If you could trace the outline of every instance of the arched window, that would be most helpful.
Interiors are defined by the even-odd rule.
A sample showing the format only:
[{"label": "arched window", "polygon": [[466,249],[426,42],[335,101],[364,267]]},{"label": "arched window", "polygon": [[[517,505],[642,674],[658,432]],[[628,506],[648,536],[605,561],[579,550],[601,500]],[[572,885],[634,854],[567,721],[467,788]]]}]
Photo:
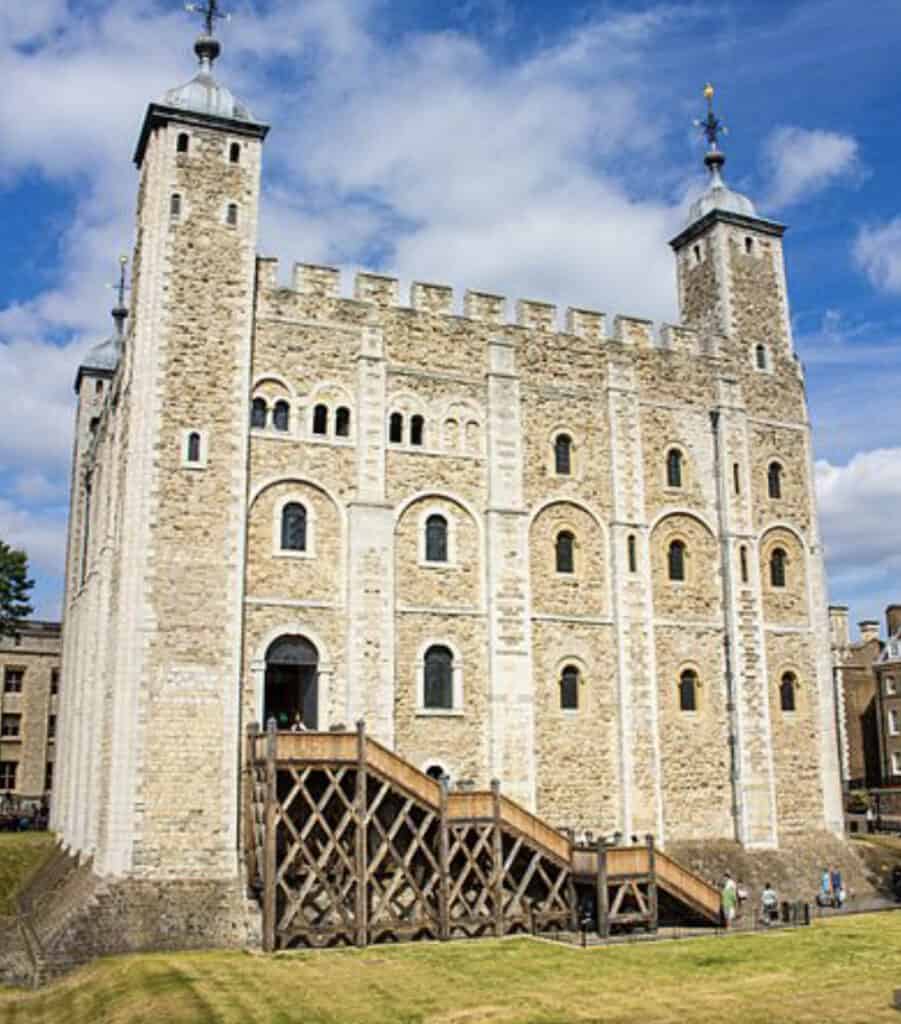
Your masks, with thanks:
[{"label": "arched window", "polygon": [[227,205],[226,222],[229,226],[237,226],[238,222],[238,206],[234,202]]},{"label": "arched window", "polygon": [[636,539],[634,534],[628,536],[627,547],[628,545],[628,557],[629,571],[633,573],[637,571],[637,554]]},{"label": "arched window", "polygon": [[240,162],[241,148],[237,141],[230,144],[229,153],[229,161],[233,164],[237,164]]},{"label": "arched window", "polygon": [[424,424],[424,418],[420,415],[415,415],[411,418],[410,427],[410,444],[416,446],[423,446]]},{"label": "arched window", "polygon": [[562,669],[560,681],[560,708],[566,710],[578,710],[579,698],[578,692],[580,674],[577,667],[569,665]]},{"label": "arched window", "polygon": [[670,580],[675,581],[684,581],[685,577],[685,564],[686,546],[684,542],[680,540],[673,540],[669,546],[668,553],[668,575]]},{"label": "arched window", "polygon": [[180,217],[181,213],[181,198],[180,194],[175,193],[170,196],[170,217],[176,219]]},{"label": "arched window", "polygon": [[288,431],[290,424],[290,407],[287,401],[277,401],[273,410],[273,425],[276,430],[283,431]]},{"label": "arched window", "polygon": [[442,766],[438,764],[433,764],[426,770],[425,774],[436,781],[440,782],[447,777],[447,774]]},{"label": "arched window", "polygon": [[292,502],[285,505],[282,511],[281,534],[281,549],[288,551],[307,551],[307,513],[305,507],[297,502]]},{"label": "arched window", "polygon": [[258,397],[253,400],[251,411],[251,427],[259,429],[265,428],[267,416],[267,405],[265,399]]},{"label": "arched window", "polygon": [[403,433],[403,416],[400,412],[395,412],[390,415],[389,422],[389,443],[398,444],[402,443]]},{"label": "arched window", "polygon": [[554,447],[555,471],[557,475],[571,475],[571,468],[572,440],[570,436],[566,434],[560,434],[555,438]]},{"label": "arched window", "polygon": [[666,469],[667,477],[667,486],[674,488],[682,488],[682,481],[683,457],[680,451],[676,449],[671,449],[667,455]]},{"label": "arched window", "polygon": [[97,379],[95,386],[95,394],[99,396],[103,393],[103,379]]},{"label": "arched window", "polygon": [[761,370],[765,370],[767,367],[767,356],[766,347],[762,344],[758,344],[755,348],[755,357],[756,367]]},{"label": "arched window", "polygon": [[187,461],[193,463],[199,462],[201,457],[201,435],[197,432],[192,432],[188,434],[187,447]]},{"label": "arched window", "polygon": [[448,562],[448,526],[446,518],[439,514],[431,514],[426,521],[426,535],[425,540],[426,562]]},{"label": "arched window", "polygon": [[740,556],[740,563],[741,583],[748,583],[749,577],[747,551],[747,547],[742,545],[739,552]]},{"label": "arched window", "polygon": [[746,236],[744,240],[745,250],[746,254],[751,254],[753,251],[753,240],[750,236]]},{"label": "arched window", "polygon": [[686,670],[681,673],[679,684],[679,700],[680,710],[684,712],[692,712],[697,710],[697,699],[698,681],[697,674],[692,670]]},{"label": "arched window", "polygon": [[775,499],[781,498],[782,494],[782,466],[777,462],[771,462],[768,467],[768,493],[770,498]]},{"label": "arched window", "polygon": [[770,575],[772,587],[786,587],[786,554],[784,550],[780,548],[773,549],[770,559]]},{"label": "arched window", "polygon": [[446,646],[432,646],[425,653],[423,705],[428,709],[451,709],[453,705],[453,654]]},{"label": "arched window", "polygon": [[796,679],[793,673],[789,672],[782,675],[780,686],[780,704],[782,712],[794,712],[796,709]]},{"label": "arched window", "polygon": [[179,133],[177,137],[177,153],[182,154],[188,153],[189,149],[189,135],[186,133]]},{"label": "arched window", "polygon": [[574,574],[574,535],[568,531],[562,531],[556,536],[555,547],[556,571],[559,573]]},{"label": "arched window", "polygon": [[350,410],[346,407],[340,407],[336,410],[335,423],[335,430],[336,436],[343,437],[349,437],[350,433]]},{"label": "arched window", "polygon": [[313,434],[323,436],[327,434],[328,428],[328,407],[323,404],[318,404],[314,407],[313,418]]}]

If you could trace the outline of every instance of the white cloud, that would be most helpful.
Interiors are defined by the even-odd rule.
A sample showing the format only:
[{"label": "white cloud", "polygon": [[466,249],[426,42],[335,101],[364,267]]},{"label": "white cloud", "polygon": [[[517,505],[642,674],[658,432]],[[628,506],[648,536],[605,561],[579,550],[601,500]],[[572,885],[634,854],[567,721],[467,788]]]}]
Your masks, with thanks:
[{"label": "white cloud", "polygon": [[861,174],[858,142],[851,136],[829,131],[803,129],[796,126],[784,125],[774,129],[764,144],[764,158],[772,179],[766,206],[776,209],[807,199],[827,188],[840,178],[850,178]]},{"label": "white cloud", "polygon": [[28,557],[30,570],[38,569],[49,575],[59,575],[64,568],[66,541],[65,510],[61,508],[51,508],[39,513],[28,511],[8,500],[0,498],[0,538],[13,547],[25,550]]},{"label": "white cloud", "polygon": [[865,273],[874,287],[887,292],[897,294],[901,293],[901,215],[882,225],[866,226],[860,229],[854,244],[853,252],[856,263]]},{"label": "white cloud", "polygon": [[852,617],[881,616],[882,605],[901,598],[901,517],[896,513],[901,506],[901,448],[886,448],[857,453],[846,465],[835,465],[823,459],[816,462],[816,484],[832,599],[853,604]]}]

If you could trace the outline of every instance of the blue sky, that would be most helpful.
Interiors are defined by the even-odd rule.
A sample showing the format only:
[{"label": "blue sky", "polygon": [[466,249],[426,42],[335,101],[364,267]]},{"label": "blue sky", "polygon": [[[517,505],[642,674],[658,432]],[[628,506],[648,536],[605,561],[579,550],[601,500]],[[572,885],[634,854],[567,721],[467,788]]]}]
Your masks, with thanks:
[{"label": "blue sky", "polygon": [[[728,125],[726,180],[752,197],[761,213],[789,224],[785,246],[796,344],[807,370],[832,600],[850,604],[852,619],[879,617],[886,602],[901,598],[901,207],[898,193],[901,5],[889,0],[850,2],[584,3],[529,0],[234,0],[216,73],[273,128],[266,146],[260,252],[281,257],[284,274],[294,260],[365,266],[414,278],[669,320],[676,318],[673,260],[667,244],[704,181],[701,145],[690,121],[703,113],[702,85],[714,81],[719,112]],[[196,23],[175,0],[33,0],[0,10],[0,253],[0,537],[28,549],[35,578],[37,612],[48,617],[59,612],[76,365],[87,346],[107,335],[117,256],[131,249],[136,181],[131,158],[146,104],[193,75]]]}]

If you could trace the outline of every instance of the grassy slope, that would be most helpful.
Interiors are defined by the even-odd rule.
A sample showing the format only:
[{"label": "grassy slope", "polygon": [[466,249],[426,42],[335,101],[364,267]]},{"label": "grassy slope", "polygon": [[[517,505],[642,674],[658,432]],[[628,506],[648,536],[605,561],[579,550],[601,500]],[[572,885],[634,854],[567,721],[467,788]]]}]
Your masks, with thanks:
[{"label": "grassy slope", "polygon": [[14,898],[16,891],[39,867],[52,851],[55,839],[51,833],[45,832],[34,833],[0,833],[0,915],[15,914]]},{"label": "grassy slope", "polygon": [[567,1022],[716,1022],[818,1024],[825,1022],[898,1022],[898,1013],[890,1007],[893,989],[901,984],[901,912],[830,920],[801,931],[581,951],[526,939],[378,947],[369,950],[292,954],[269,958],[239,953],[162,954],[110,959],[90,966],[37,994],[8,990],[0,995],[0,1022],[90,1024],[327,1024],[563,1024]]}]

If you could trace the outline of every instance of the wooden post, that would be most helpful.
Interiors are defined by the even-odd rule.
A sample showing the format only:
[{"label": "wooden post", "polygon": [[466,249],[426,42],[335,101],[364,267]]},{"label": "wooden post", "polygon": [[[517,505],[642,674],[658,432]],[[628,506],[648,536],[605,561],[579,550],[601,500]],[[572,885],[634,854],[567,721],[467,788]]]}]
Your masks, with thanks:
[{"label": "wooden post", "polygon": [[577,932],[580,926],[578,901],[574,878],[573,835],[572,830],[566,830],[569,843],[569,854],[568,858],[569,866],[569,876],[567,882],[567,897],[570,909],[569,920],[570,931]]},{"label": "wooden post", "polygon": [[243,780],[242,778],[244,812],[242,844],[243,846],[245,871],[249,890],[256,884],[259,872],[259,866],[256,862],[256,835],[254,814],[255,774],[256,739],[259,733],[259,723],[253,722],[247,725]]},{"label": "wooden post", "polygon": [[357,755],[355,805],[355,862],[356,880],[355,905],[356,945],[361,948],[367,945],[368,931],[367,835],[367,768],[365,720],[361,719],[357,723]]},{"label": "wooden post", "polygon": [[597,909],[598,933],[601,938],[607,938],[609,934],[609,911],[606,845],[603,838],[598,838],[597,843]]},{"label": "wooden post", "polygon": [[439,884],[439,938],[447,941],[450,937],[449,905],[450,897],[449,850],[448,797],[448,779],[446,775],[441,778],[440,807],[439,866],[440,875]]},{"label": "wooden post", "polygon": [[647,834],[646,838],[648,853],[648,909],[649,919],[648,926],[650,931],[656,932],[658,928],[658,899],[656,877],[656,862],[654,838],[652,834]]},{"label": "wooden post", "polygon": [[494,905],[494,929],[496,937],[501,937],[504,933],[503,882],[503,852],[500,805],[500,781],[493,778],[491,785],[493,812],[493,851],[494,869],[492,879],[492,893]]},{"label": "wooden post", "polygon": [[277,755],[277,726],[274,718],[270,718],[267,728],[266,755],[265,837],[263,875],[264,889],[263,912],[263,947],[265,952],[274,952],[276,945],[276,895],[278,806],[276,753]]}]

